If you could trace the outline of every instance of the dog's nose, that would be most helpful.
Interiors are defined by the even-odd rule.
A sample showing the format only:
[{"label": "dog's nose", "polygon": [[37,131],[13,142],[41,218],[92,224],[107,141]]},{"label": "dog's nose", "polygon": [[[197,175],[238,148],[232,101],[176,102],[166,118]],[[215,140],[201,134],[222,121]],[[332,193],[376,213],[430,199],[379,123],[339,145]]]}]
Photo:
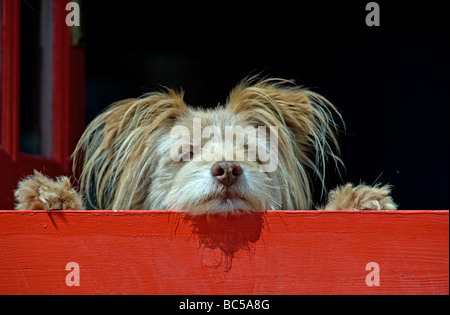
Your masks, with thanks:
[{"label": "dog's nose", "polygon": [[211,169],[211,175],[221,184],[227,187],[237,183],[242,175],[243,171],[239,163],[232,161],[218,161],[220,162],[215,162]]}]

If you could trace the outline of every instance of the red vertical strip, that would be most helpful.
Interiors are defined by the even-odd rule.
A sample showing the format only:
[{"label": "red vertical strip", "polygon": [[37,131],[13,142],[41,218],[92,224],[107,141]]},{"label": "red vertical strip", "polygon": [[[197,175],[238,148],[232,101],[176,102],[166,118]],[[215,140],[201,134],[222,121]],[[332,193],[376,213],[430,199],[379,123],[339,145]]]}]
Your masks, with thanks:
[{"label": "red vertical strip", "polygon": [[85,84],[84,65],[85,67],[84,50],[81,48],[71,46],[71,27],[67,26],[65,20],[69,11],[66,11],[66,4],[70,1],[66,0],[54,0],[53,17],[54,29],[53,56],[54,56],[53,67],[53,159],[60,163],[66,173],[71,170],[70,156],[84,128],[84,106]]},{"label": "red vertical strip", "polygon": [[66,0],[54,0],[53,16],[54,28],[53,57],[54,55],[53,66],[53,155],[53,159],[60,163],[65,171],[70,169],[69,163],[68,159],[71,153],[69,147],[68,137],[70,125],[69,117],[70,97],[70,28],[65,23],[65,16],[69,12],[65,11]]},{"label": "red vertical strip", "polygon": [[1,147],[10,157],[15,162],[19,153],[20,133],[20,121],[19,117],[20,105],[20,2],[16,0],[3,0],[1,3],[1,61],[1,104],[1,127]]},{"label": "red vertical strip", "polygon": [[85,108],[86,104],[85,99],[85,80],[85,50],[81,47],[71,47],[71,66],[70,103],[70,109],[71,125],[69,139],[69,147],[72,152],[76,146],[85,128]]}]

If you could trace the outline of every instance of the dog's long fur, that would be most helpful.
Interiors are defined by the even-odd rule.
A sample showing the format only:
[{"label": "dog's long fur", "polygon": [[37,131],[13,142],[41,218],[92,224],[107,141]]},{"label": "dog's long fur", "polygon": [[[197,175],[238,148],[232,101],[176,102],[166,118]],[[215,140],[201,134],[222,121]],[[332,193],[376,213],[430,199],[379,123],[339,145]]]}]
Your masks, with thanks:
[{"label": "dog's long fur", "polygon": [[[238,210],[246,212],[254,210],[277,209],[312,209],[313,204],[310,173],[315,174],[321,186],[325,184],[325,166],[328,159],[340,164],[337,136],[338,126],[333,117],[343,120],[335,107],[322,96],[282,79],[260,79],[253,77],[244,80],[232,90],[225,105],[212,109],[200,109],[187,106],[183,99],[183,93],[168,89],[162,92],[149,93],[140,98],[121,101],[112,105],[95,119],[88,127],[81,138],[74,153],[74,166],[82,162],[82,171],[80,181],[81,191],[91,206],[100,209],[163,209],[186,210],[193,214],[213,213],[230,213]],[[188,127],[192,131],[193,118],[202,118],[202,126],[215,125],[222,130],[226,126],[276,126],[278,130],[278,169],[271,173],[258,172],[259,161],[247,161],[239,162],[245,172],[238,184],[225,188],[211,177],[211,163],[200,159],[194,159],[188,162],[178,162],[171,159],[169,151],[175,140],[169,136],[173,126],[180,125]],[[395,209],[388,186],[381,187],[357,186],[348,185],[332,191],[326,209]],[[39,193],[23,196],[25,182],[21,182],[16,193],[17,209],[29,208],[31,198],[36,198]],[[369,199],[359,198],[363,190],[365,197],[370,190]],[[246,150],[236,147],[232,150]]]}]

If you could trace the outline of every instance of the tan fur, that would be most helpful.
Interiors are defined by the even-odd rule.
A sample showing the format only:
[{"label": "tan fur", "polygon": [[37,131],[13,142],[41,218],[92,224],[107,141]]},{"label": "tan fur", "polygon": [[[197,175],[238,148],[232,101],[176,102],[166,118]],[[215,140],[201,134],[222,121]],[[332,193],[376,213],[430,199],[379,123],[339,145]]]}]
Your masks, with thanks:
[{"label": "tan fur", "polygon": [[[188,111],[187,107],[182,99],[182,94],[169,90],[165,93],[151,93],[140,98],[126,100],[114,104],[92,122],[84,133],[78,144],[74,153],[74,164],[78,161],[79,157],[84,155],[81,178],[81,192],[86,194],[91,204],[97,205],[99,209],[141,209],[147,193],[146,189],[149,185],[149,174],[153,165],[152,150],[155,142],[161,134],[169,131],[176,117]],[[90,195],[86,192],[90,186],[96,191],[97,200],[90,200]],[[95,178],[95,182],[91,182]]]},{"label": "tan fur", "polygon": [[386,185],[381,187],[377,186],[373,187],[374,186],[359,185],[355,187],[350,183],[339,187],[331,191],[328,196],[328,203],[324,208],[324,210],[396,210],[397,206],[389,195],[390,193],[390,186]]},{"label": "tan fur", "polygon": [[84,209],[85,207],[82,199],[75,189],[71,185],[70,180],[64,176],[53,180],[35,170],[34,175],[29,176],[20,182],[19,186],[15,192],[15,197],[18,202],[15,207],[18,210],[24,209],[31,210],[51,210]]},{"label": "tan fur", "polygon": [[[99,209],[125,209],[184,210],[193,214],[200,214],[218,212],[223,214],[271,209],[311,209],[313,205],[310,172],[316,176],[324,190],[325,174],[325,162],[330,158],[337,164],[342,163],[338,157],[339,148],[336,134],[339,127],[332,117],[341,118],[334,106],[322,96],[295,85],[290,81],[278,79],[258,79],[254,77],[243,80],[231,93],[226,104],[213,110],[195,109],[186,105],[183,99],[183,94],[169,89],[163,92],[150,93],[140,98],[125,100],[114,104],[92,121],[81,138],[74,153],[74,166],[82,162],[81,194],[86,196],[90,204]],[[273,173],[258,172],[258,161],[239,161],[244,171],[243,178],[238,184],[225,188],[212,179],[210,172],[212,163],[200,159],[183,162],[173,161],[169,155],[170,145],[175,141],[168,136],[174,125],[186,126],[192,132],[193,118],[201,118],[203,126],[216,125],[223,130],[225,126],[276,126],[278,130],[278,169]],[[80,198],[70,186],[68,179],[59,179],[54,182],[37,172],[32,176],[21,182],[16,193],[17,209],[27,209],[31,207],[42,207],[38,200],[46,200],[47,209],[80,209],[85,208]],[[331,191],[326,210],[354,209],[395,209],[388,186],[381,187],[357,186],[347,185]],[[247,155],[246,149],[234,147],[234,151],[244,150]],[[65,196],[59,199],[54,196]],[[57,200],[65,200],[63,204]]]},{"label": "tan fur", "polygon": [[255,120],[263,125],[272,126],[278,126],[279,134],[279,147],[280,171],[278,175],[283,189],[284,198],[283,209],[310,209],[312,205],[310,182],[307,173],[307,168],[311,168],[323,184],[324,183],[325,171],[325,159],[328,155],[337,163],[341,162],[332,148],[339,149],[336,137],[337,126],[333,119],[333,113],[341,117],[334,106],[323,97],[315,93],[294,85],[290,81],[277,79],[267,79],[252,84],[252,81],[245,81],[231,92],[229,100],[229,107],[233,112],[243,115],[249,120]]}]

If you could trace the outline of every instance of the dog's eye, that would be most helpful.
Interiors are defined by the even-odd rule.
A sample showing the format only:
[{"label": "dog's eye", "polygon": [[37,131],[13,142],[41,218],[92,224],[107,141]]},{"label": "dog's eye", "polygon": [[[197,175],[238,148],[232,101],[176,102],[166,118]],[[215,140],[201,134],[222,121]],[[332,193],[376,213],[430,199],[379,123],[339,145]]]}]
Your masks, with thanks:
[{"label": "dog's eye", "polygon": [[193,152],[191,151],[187,153],[186,152],[183,156],[182,154],[181,160],[184,161],[191,161],[193,158]]},{"label": "dog's eye", "polygon": [[183,154],[180,154],[178,158],[177,162],[185,162],[192,161],[193,157],[193,148],[191,144],[190,149],[190,151]]}]

